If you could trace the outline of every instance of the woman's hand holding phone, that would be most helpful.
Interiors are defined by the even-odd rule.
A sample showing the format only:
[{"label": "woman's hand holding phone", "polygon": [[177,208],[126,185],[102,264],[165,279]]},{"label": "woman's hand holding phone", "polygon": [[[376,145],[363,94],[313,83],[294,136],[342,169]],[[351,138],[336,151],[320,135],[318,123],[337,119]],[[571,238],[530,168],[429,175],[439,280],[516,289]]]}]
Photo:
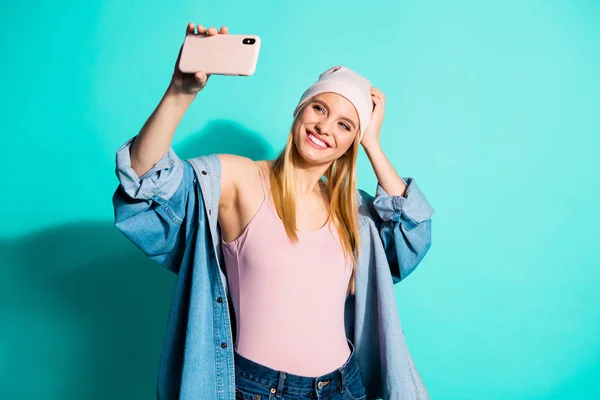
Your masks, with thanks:
[{"label": "woman's hand holding phone", "polygon": [[[200,71],[193,73],[182,73],[179,68],[179,64],[183,47],[182,45],[179,52],[172,77],[169,87],[169,90],[175,93],[189,95],[195,95],[205,87],[210,76],[211,75]],[[224,26],[221,27],[220,31],[213,27],[207,29],[201,25],[197,25],[197,32],[196,34],[194,24],[190,22],[186,28],[186,37],[191,34],[213,36],[219,34],[228,34],[228,29]]]}]

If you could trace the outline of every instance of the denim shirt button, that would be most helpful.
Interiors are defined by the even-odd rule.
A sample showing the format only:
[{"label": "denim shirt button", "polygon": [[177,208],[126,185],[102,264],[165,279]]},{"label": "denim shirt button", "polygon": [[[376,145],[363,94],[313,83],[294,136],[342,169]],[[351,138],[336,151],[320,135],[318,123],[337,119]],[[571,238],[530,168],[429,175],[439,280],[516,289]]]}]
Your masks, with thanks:
[{"label": "denim shirt button", "polygon": [[218,303],[222,303],[223,301],[222,297],[219,297],[217,300]]},{"label": "denim shirt button", "polygon": [[222,348],[226,348],[227,347],[227,343],[226,342],[222,342],[221,345]]}]

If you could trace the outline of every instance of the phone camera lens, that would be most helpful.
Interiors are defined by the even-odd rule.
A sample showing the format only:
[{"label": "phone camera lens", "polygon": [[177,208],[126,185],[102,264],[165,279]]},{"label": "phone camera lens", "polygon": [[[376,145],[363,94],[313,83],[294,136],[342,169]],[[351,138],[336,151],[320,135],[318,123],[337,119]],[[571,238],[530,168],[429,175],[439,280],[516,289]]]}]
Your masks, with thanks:
[{"label": "phone camera lens", "polygon": [[247,45],[251,45],[255,43],[255,39],[253,38],[244,38],[242,42],[242,43]]}]

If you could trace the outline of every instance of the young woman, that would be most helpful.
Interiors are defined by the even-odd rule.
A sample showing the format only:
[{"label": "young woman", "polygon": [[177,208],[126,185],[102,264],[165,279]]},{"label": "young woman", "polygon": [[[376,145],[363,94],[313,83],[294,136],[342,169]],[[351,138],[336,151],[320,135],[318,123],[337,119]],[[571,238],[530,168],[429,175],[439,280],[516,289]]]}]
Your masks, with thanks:
[{"label": "young woman", "polygon": [[[162,356],[158,388],[158,398],[247,399],[396,399],[429,398],[406,347],[395,305],[393,285],[408,275],[430,249],[432,209],[412,178],[401,180],[382,150],[379,139],[386,97],[365,78],[346,67],[338,66],[321,73],[317,82],[302,93],[284,149],[275,160],[255,161],[228,153],[181,161],[170,147],[172,136],[187,107],[210,78],[203,73],[183,74],[176,67],[166,95],[141,132],[117,151],[117,173],[121,183],[114,196],[115,226],[152,258],[179,275]],[[356,160],[361,144],[368,155],[379,182],[376,198],[356,189]],[[189,24],[185,34],[227,34],[227,28],[215,29]]]}]

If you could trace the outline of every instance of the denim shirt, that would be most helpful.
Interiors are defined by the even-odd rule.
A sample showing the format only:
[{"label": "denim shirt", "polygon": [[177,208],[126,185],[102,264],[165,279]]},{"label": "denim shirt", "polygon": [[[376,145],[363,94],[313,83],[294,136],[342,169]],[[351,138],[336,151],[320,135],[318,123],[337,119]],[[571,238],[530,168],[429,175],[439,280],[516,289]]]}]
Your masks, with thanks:
[{"label": "denim shirt", "polygon": [[[157,399],[233,400],[235,396],[234,344],[235,332],[235,318],[223,262],[218,214],[221,165],[218,157],[214,154],[181,161],[172,148],[147,172],[139,178],[130,165],[131,138],[116,152],[116,174],[120,183],[113,196],[115,226],[147,256],[177,275],[175,287],[160,359],[157,388]],[[431,216],[434,211],[412,178],[404,178],[407,185],[406,197],[388,195],[378,183],[375,198],[358,189],[361,253],[354,295],[348,295],[345,305],[345,333],[355,346],[355,351],[369,399],[429,399],[428,395],[407,347],[396,305],[394,285],[404,279],[416,268],[431,246]]]}]

